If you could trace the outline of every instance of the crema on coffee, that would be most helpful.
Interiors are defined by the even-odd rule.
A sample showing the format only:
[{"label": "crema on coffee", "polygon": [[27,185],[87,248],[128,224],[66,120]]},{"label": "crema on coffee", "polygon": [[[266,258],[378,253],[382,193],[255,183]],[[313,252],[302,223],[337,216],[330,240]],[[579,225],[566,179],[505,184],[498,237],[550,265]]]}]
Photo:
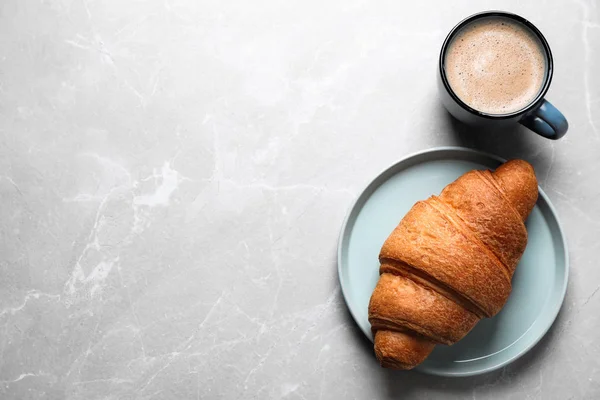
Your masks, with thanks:
[{"label": "crema on coffee", "polygon": [[523,24],[506,17],[487,17],[475,20],[460,29],[453,37],[446,51],[444,63],[446,76],[450,87],[461,100],[475,110],[490,114],[505,114],[518,111],[528,106],[534,100],[541,90],[545,80],[547,64],[544,47],[536,35]]}]

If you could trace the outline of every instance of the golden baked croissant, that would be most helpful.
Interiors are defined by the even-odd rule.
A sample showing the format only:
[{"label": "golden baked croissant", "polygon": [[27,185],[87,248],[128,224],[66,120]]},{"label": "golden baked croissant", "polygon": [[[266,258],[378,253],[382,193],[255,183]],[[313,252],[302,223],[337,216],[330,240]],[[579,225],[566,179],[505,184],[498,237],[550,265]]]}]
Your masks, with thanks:
[{"label": "golden baked croissant", "polygon": [[501,310],[511,292],[511,280],[517,264],[526,247],[527,233],[524,222],[536,203],[538,192],[537,181],[532,166],[523,160],[512,160],[500,166],[495,172],[474,170],[466,173],[444,188],[440,195],[416,203],[386,240],[380,252],[380,278],[369,302],[369,318],[374,336],[375,353],[382,366],[399,369],[411,369],[423,361],[431,352],[436,344],[452,344],[464,337],[481,318],[494,316]]}]

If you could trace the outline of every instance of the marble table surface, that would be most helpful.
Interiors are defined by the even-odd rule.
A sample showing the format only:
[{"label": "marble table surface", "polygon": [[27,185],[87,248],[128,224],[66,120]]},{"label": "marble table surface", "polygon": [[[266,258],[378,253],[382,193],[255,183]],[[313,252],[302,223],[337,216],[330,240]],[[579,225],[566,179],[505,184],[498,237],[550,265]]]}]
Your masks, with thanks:
[{"label": "marble table surface", "polygon": [[[430,1],[416,2],[349,0],[240,1],[2,0],[0,10],[0,399],[393,399],[600,399],[600,240],[600,6],[594,1]],[[369,343],[351,320],[341,295],[336,269],[336,247],[340,225],[355,196],[376,173],[409,153],[441,145],[460,145],[529,160],[562,219],[569,244],[571,271],[566,301],[556,322],[545,338],[524,357],[495,373],[464,379],[437,378],[413,372],[392,372],[379,368]],[[546,35],[555,56],[555,75],[548,97],[568,117],[571,129],[564,139],[552,143],[520,127],[501,132],[478,132],[453,121],[437,102],[435,82],[436,63],[441,42],[451,27],[463,17],[481,10],[498,8],[518,13],[532,20]]]}]

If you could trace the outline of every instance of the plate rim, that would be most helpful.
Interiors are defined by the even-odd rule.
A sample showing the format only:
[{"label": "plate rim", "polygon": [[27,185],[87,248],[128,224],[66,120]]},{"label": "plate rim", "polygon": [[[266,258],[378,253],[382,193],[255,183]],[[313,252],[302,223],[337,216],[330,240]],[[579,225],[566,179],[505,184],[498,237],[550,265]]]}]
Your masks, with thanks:
[{"label": "plate rim", "polygon": [[[342,256],[347,229],[350,218],[356,210],[360,200],[375,183],[380,181],[386,174],[413,159],[431,153],[450,151],[459,152],[489,158],[503,163],[508,161],[502,157],[491,153],[460,146],[439,146],[410,153],[382,170],[372,178],[368,182],[358,193],[347,211],[339,233],[337,249],[337,265],[338,279],[345,304],[359,330],[363,331],[355,313],[349,304],[349,296],[346,291],[342,277]],[[533,340],[516,355],[493,366],[471,371],[455,373],[416,367],[416,371],[436,376],[451,377],[468,377],[488,373],[501,368],[515,361],[527,353],[540,342],[554,324],[559,313],[563,306],[569,279],[570,268],[568,247],[564,230],[554,206],[542,188],[538,185],[539,196],[543,198],[552,216],[556,222],[559,238],[563,249],[564,263],[564,278],[560,293],[559,305],[551,316],[549,324],[543,329],[538,337]],[[366,335],[371,341],[370,336]],[[402,169],[410,167],[410,165]]]}]

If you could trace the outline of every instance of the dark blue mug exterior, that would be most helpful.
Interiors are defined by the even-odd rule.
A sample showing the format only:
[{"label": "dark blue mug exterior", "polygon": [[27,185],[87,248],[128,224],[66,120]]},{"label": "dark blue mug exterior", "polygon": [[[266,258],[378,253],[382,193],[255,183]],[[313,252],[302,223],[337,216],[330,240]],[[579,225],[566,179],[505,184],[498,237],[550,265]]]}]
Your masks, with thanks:
[{"label": "dark blue mug exterior", "polygon": [[[499,11],[489,11],[472,15],[459,23],[451,30],[444,42],[440,53],[438,79],[438,89],[442,103],[448,111],[457,119],[467,124],[479,126],[508,126],[515,123],[520,123],[541,136],[555,140],[564,136],[568,129],[568,123],[563,114],[544,98],[551,83],[553,71],[553,60],[550,48],[546,40],[539,30],[530,22],[524,18],[515,14]],[[513,19],[524,25],[538,37],[546,53],[547,64],[546,77],[541,91],[531,103],[525,108],[512,113],[497,115],[484,113],[470,107],[459,98],[451,88],[447,79],[445,69],[445,54],[449,44],[456,33],[464,26],[477,19],[498,16]]]}]

